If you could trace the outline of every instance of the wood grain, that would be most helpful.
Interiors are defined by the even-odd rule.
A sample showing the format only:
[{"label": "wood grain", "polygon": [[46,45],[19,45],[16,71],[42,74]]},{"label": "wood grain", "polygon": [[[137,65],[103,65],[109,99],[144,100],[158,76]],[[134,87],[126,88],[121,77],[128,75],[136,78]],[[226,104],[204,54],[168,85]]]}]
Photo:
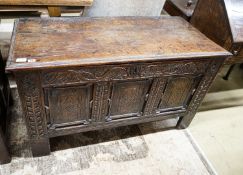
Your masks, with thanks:
[{"label": "wood grain", "polygon": [[185,58],[226,55],[230,55],[226,51],[208,39],[183,19],[176,17],[111,17],[109,18],[68,18],[34,19],[20,19],[16,24],[15,30],[17,32],[12,41],[12,47],[8,61],[7,70],[11,70],[54,67],[72,66],[98,64],[119,63],[129,61],[150,61],[160,59],[166,59]]},{"label": "wood grain", "polygon": [[0,5],[33,5],[31,6],[35,5],[56,6],[91,6],[93,1],[94,0],[57,0],[59,1],[53,0],[1,0],[0,3]]}]

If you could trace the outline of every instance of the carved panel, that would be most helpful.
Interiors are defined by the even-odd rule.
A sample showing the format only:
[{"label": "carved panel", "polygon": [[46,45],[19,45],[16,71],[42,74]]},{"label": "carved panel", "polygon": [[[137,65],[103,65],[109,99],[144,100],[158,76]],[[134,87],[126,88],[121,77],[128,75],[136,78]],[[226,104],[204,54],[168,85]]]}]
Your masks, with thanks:
[{"label": "carved panel", "polygon": [[178,108],[183,108],[186,102],[188,95],[190,95],[191,88],[193,83],[193,79],[190,77],[176,77],[172,78],[169,78],[164,94],[161,99],[160,106],[159,104],[159,109]]},{"label": "carved panel", "polygon": [[102,83],[97,83],[94,85],[93,96],[92,113],[92,121],[101,122],[99,121],[104,121],[106,116],[108,115],[108,111],[110,92],[110,83],[104,82],[100,82]]},{"label": "carved panel", "polygon": [[90,112],[90,93],[91,87],[89,86],[76,86],[76,87],[54,88],[48,88],[45,95],[47,100],[48,105],[47,109],[49,110],[49,119],[48,124],[52,127],[57,127],[68,126],[74,124],[86,124],[89,122]]},{"label": "carved panel", "polygon": [[122,80],[138,78],[157,77],[163,75],[174,75],[189,74],[193,74],[204,73],[208,65],[208,61],[188,62],[176,62],[172,63],[142,64],[132,65],[110,66],[83,68],[66,69],[54,71],[43,71],[42,73],[43,77],[42,81],[45,86],[52,85],[61,85],[66,84],[90,82],[101,81]]},{"label": "carved panel", "polygon": [[142,114],[143,106],[145,102],[145,97],[148,91],[150,85],[150,81],[148,80],[144,80],[136,81],[138,80],[135,80],[131,81],[124,81],[118,82],[113,85],[112,95],[111,100],[112,104],[110,108],[110,117],[111,119],[115,119],[134,116],[141,116]]},{"label": "carved panel", "polygon": [[164,90],[166,82],[166,79],[164,78],[155,78],[153,82],[149,93],[148,100],[145,107],[144,112],[145,117],[146,115],[150,115],[155,113],[160,100]]},{"label": "carved panel", "polygon": [[32,139],[36,139],[36,138],[45,136],[46,134],[46,121],[45,116],[43,110],[43,104],[41,100],[41,93],[39,77],[38,73],[34,73],[33,72],[29,73],[19,73],[15,75],[16,77],[18,88],[24,112],[25,117],[27,121],[28,129],[29,134]]}]

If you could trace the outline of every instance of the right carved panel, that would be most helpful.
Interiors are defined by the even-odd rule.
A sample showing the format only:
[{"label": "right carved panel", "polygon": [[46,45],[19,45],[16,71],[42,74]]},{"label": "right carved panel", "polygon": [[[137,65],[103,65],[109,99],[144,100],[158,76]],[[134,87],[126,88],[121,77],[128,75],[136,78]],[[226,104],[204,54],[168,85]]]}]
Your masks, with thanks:
[{"label": "right carved panel", "polygon": [[193,91],[196,87],[195,86],[197,83],[196,79],[192,77],[176,77],[174,78],[172,77],[167,80],[167,84],[164,91],[163,95],[161,97],[160,104],[159,102],[158,109],[159,111],[172,110],[181,109],[185,108],[189,97],[192,95]]}]

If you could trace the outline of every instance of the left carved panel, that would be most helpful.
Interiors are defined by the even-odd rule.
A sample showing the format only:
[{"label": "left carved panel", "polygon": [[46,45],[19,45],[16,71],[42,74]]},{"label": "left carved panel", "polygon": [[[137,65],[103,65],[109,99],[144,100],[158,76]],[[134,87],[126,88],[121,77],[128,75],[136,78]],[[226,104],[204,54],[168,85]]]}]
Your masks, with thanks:
[{"label": "left carved panel", "polygon": [[89,122],[90,115],[91,93],[91,86],[87,85],[88,86],[76,86],[72,87],[54,88],[49,88],[45,89],[45,106],[48,118],[47,121],[49,128],[53,128],[53,129],[67,126],[88,124]]}]

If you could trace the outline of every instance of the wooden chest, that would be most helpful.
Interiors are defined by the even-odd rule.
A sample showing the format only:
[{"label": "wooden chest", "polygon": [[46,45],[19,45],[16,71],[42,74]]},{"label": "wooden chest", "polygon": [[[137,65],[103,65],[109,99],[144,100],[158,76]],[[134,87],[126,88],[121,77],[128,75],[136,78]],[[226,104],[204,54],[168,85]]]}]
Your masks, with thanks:
[{"label": "wooden chest", "polygon": [[199,29],[203,33],[211,39],[218,44],[231,52],[234,56],[226,60],[226,64],[241,63],[243,62],[243,0],[198,0],[198,4],[191,19],[192,25]]},{"label": "wooden chest", "polygon": [[181,18],[177,17],[117,17],[115,18],[82,18],[36,19],[22,19],[16,22],[7,69],[15,74],[16,80],[26,119],[34,157],[50,153],[48,137],[53,137],[78,132],[166,119],[174,117],[180,117],[178,127],[183,128],[187,127],[195,114],[197,109],[225,58],[231,54],[212,42]]},{"label": "wooden chest", "polygon": [[172,16],[180,16],[184,18],[185,20],[190,21],[192,15],[196,6],[198,0],[166,0],[164,7],[164,10],[169,14]]}]

